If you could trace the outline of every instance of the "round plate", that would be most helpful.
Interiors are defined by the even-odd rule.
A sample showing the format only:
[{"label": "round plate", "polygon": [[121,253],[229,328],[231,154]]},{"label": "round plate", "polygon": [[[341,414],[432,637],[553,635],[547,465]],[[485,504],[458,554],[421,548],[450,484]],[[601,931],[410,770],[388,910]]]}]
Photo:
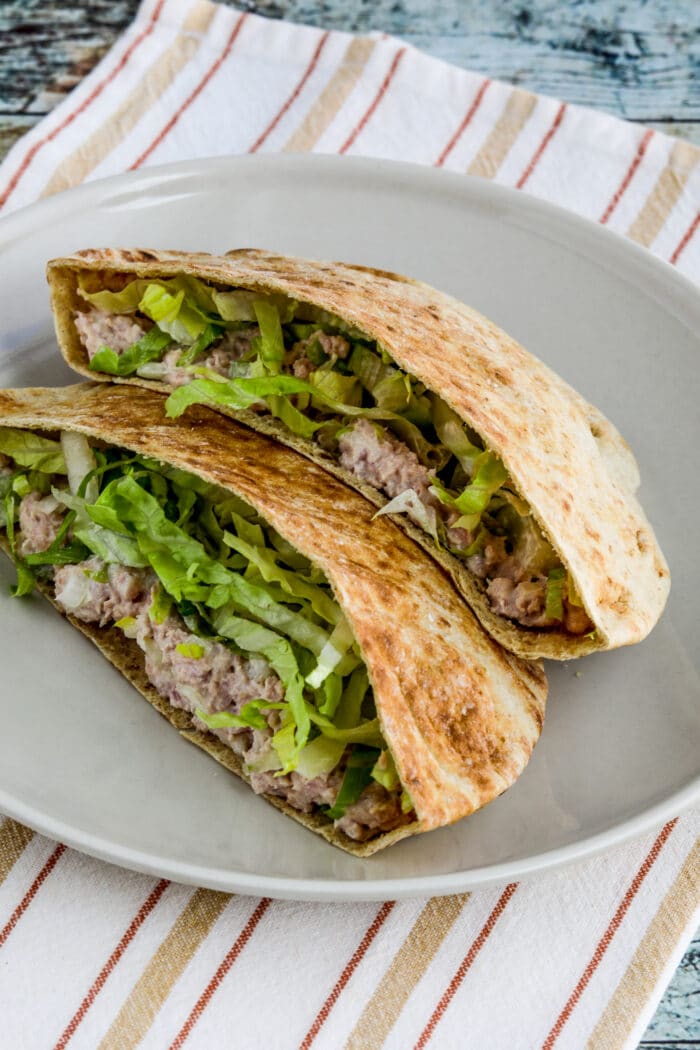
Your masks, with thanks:
[{"label": "round plate", "polygon": [[455,892],[498,880],[509,880],[589,855],[667,819],[700,795],[700,720],[697,627],[700,615],[697,478],[700,296],[678,273],[619,236],[528,196],[463,176],[367,159],[291,156],[210,160],[157,168],[93,183],[16,213],[0,223],[3,299],[0,321],[0,385],[55,385],[74,381],[55,349],[44,271],[47,259],[84,247],[130,246],[209,250],[254,246],[325,259],[341,259],[416,276],[480,309],[537,354],[615,421],[636,452],[642,475],[641,498],[671,565],[674,582],[669,606],[660,624],[642,645],[561,665],[549,664],[550,696],[543,736],[524,775],[511,790],[483,810],[452,827],[408,840],[366,861],[347,856],[278,813],[200,751],[183,741],[40,596],[18,601],[7,596],[13,570],[3,558],[0,567],[0,656],[4,682],[0,699],[0,810],[85,852],[143,871],[218,889],[304,899],[376,899]]}]

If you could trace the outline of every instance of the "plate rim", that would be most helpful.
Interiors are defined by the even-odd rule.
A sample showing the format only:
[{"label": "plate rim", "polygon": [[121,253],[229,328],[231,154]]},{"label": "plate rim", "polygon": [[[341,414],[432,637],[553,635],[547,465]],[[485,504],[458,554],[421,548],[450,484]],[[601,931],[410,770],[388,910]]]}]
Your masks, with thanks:
[{"label": "plate rim", "polygon": [[[266,896],[276,899],[325,903],[378,902],[390,899],[409,899],[449,895],[509,882],[517,882],[561,869],[621,846],[676,819],[689,809],[700,793],[700,778],[657,805],[628,820],[582,840],[519,860],[438,875],[348,880],[273,876],[257,873],[231,872],[224,869],[172,861],[127,847],[115,847],[110,842],[47,817],[31,807],[12,804],[12,797],[0,790],[0,809],[9,817],[52,839],[91,857],[157,878],[165,878],[177,883],[251,896]],[[360,862],[366,866],[372,863],[372,857]]]},{"label": "plate rim", "polygon": [[[142,185],[157,191],[167,183],[185,177],[211,178],[211,174],[243,168],[336,177],[352,170],[369,180],[424,186],[432,192],[437,184],[475,205],[508,205],[510,218],[520,213],[528,228],[540,218],[550,227],[571,230],[593,249],[602,244],[609,265],[611,253],[623,262],[622,279],[633,264],[637,278],[645,273],[674,291],[673,315],[691,328],[693,311],[700,319],[700,288],[670,263],[621,234],[561,206],[493,181],[412,163],[365,157],[340,157],[330,154],[266,154],[246,156],[217,156],[175,162],[93,180],[18,209],[0,218],[0,251],[43,221],[50,225],[52,215],[88,205],[94,207],[120,189]],[[700,798],[700,769],[697,775],[678,790],[627,819],[577,841],[519,859],[437,875],[403,876],[350,880],[264,875],[177,861],[126,846],[53,818],[0,788],[0,810],[8,816],[89,856],[157,877],[229,892],[286,899],[327,902],[374,901],[449,894],[534,876],[579,862],[644,834],[684,812]]]}]

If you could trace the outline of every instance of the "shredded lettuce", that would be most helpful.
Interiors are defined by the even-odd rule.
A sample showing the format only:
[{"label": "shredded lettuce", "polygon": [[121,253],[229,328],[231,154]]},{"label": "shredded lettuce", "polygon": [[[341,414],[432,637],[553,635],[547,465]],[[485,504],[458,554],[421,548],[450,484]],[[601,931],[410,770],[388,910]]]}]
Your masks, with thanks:
[{"label": "shredded lettuce", "polygon": [[340,333],[351,339],[366,339],[365,334],[358,328],[347,322],[337,315],[322,308],[309,303],[300,302],[295,304],[294,318],[299,320],[313,322],[313,329],[320,328],[325,331],[330,329],[331,333]]},{"label": "shredded lettuce", "polygon": [[344,815],[348,807],[356,802],[372,779],[372,771],[378,757],[377,749],[370,747],[356,747],[348,758],[345,774],[334,803],[326,812],[331,819],[338,820]]},{"label": "shredded lettuce", "polygon": [[316,667],[312,673],[307,676],[306,680],[308,685],[315,689],[319,687],[327,678],[333,672],[342,668],[345,674],[359,664],[359,659],[348,659],[348,652],[354,644],[354,636],[351,628],[344,616],[337,624],[320,653]]},{"label": "shredded lettuce", "polygon": [[494,453],[484,451],[474,460],[474,473],[470,483],[459,495],[454,496],[435,478],[430,490],[439,498],[442,503],[455,508],[461,516],[453,523],[452,527],[474,531],[480,523],[482,515],[489,505],[491,499],[507,479],[508,475],[502,463]]},{"label": "shredded lettuce", "polygon": [[[261,698],[248,702],[239,713],[197,711],[208,727],[267,730],[270,710],[278,710],[278,727],[271,739],[269,752],[260,757],[261,767],[282,775],[296,770],[304,777],[327,775],[341,763],[346,777],[364,748],[378,755],[386,748],[371,697],[366,669],[357,651],[353,634],[321,571],[260,519],[248,504],[218,487],[138,455],[126,456],[118,450],[93,450],[83,438],[65,435],[62,441],[34,446],[30,460],[56,467],[62,454],[69,484],[65,490],[54,487],[46,498],[67,511],[56,539],[48,550],[20,559],[14,549],[16,506],[32,475],[21,473],[0,480],[8,536],[18,567],[17,594],[28,593],[36,583],[33,568],[85,562],[92,554],[98,559],[94,571],[88,567],[68,581],[61,598],[69,609],[77,609],[89,598],[91,581],[108,582],[111,564],[153,569],[158,580],[151,590],[149,619],[160,624],[176,610],[192,636],[176,646],[177,653],[190,660],[203,660],[212,641],[238,652],[265,659],[284,686],[284,701],[274,702]],[[129,638],[137,637],[138,620],[125,616],[117,624]],[[269,376],[274,381],[291,377]]]},{"label": "shredded lettuce", "polygon": [[383,750],[377,759],[372,769],[371,774],[372,778],[385,787],[386,790],[390,792],[394,790],[398,787],[400,781],[393,757],[389,750]]},{"label": "shredded lettuce", "polygon": [[232,514],[232,521],[238,534],[234,535],[229,531],[223,532],[223,543],[242,554],[248,562],[256,566],[265,582],[276,583],[293,598],[297,598],[307,604],[314,613],[330,624],[338,624],[341,614],[338,605],[323,588],[307,581],[299,570],[288,570],[280,565],[280,555],[266,546],[260,526],[251,525],[238,515]]},{"label": "shredded lettuce", "polygon": [[581,608],[583,607],[583,602],[572,575],[568,572],[567,577],[566,593],[569,605]]},{"label": "shredded lettuce", "polygon": [[320,735],[306,745],[299,753],[297,763],[297,772],[309,780],[330,773],[339,763],[347,746],[343,741],[333,740],[325,736]]},{"label": "shredded lettuce", "polygon": [[562,620],[564,615],[563,606],[563,601],[564,589],[566,582],[566,570],[562,568],[554,568],[549,571],[546,589],[546,598],[545,613],[547,617],[556,620]]},{"label": "shredded lettuce", "polygon": [[275,307],[283,324],[291,321],[294,316],[298,304],[293,300],[281,294],[264,294],[258,291],[239,289],[228,291],[218,291],[211,289],[211,296],[214,309],[225,322],[253,322],[257,320],[255,305],[263,302]]},{"label": "shredded lettuce", "polygon": [[215,291],[203,281],[185,276],[169,278],[144,278],[132,280],[119,291],[103,290],[91,293],[86,286],[90,279],[82,274],[79,277],[79,294],[84,299],[101,310],[117,314],[132,314],[139,310],[143,311],[142,303],[148,292],[151,298],[146,298],[146,303],[151,302],[158,312],[156,293],[147,291],[154,288],[167,292],[173,300],[181,292],[190,310],[198,311],[205,318],[218,312],[214,300]]},{"label": "shredded lettuce", "polygon": [[475,471],[475,464],[483,450],[471,442],[465,431],[464,424],[458,415],[450,409],[444,401],[436,395],[431,395],[431,417],[436,432],[440,440],[458,460],[468,477],[472,477]]},{"label": "shredded lettuce", "polygon": [[206,650],[204,646],[195,642],[189,642],[187,643],[180,643],[176,645],[176,651],[187,658],[197,660],[201,659],[205,654]]},{"label": "shredded lettuce", "polygon": [[181,353],[177,360],[177,367],[186,367],[194,364],[204,351],[222,335],[222,329],[212,324],[206,324],[206,325],[191,345]]},{"label": "shredded lettuce", "polygon": [[352,672],[345,687],[333,720],[335,725],[340,729],[346,729],[358,725],[361,720],[363,704],[369,688],[369,682],[366,667],[362,665]]},{"label": "shredded lettuce", "polygon": [[359,407],[361,403],[361,387],[356,377],[344,375],[331,369],[322,367],[311,372],[308,379],[309,384],[319,395],[312,393],[311,402],[313,406],[322,409],[330,402],[335,402],[354,407]]},{"label": "shredded lettuce", "polygon": [[129,534],[125,534],[119,520],[115,519],[107,526],[100,524],[94,520],[95,516],[100,517],[100,507],[88,504],[85,499],[72,495],[67,491],[53,488],[52,493],[57,502],[75,512],[75,516],[72,527],[74,537],[84,543],[90,552],[96,555],[108,564],[121,564],[129,567],[140,568],[146,567],[148,562],[140,551],[136,542]]},{"label": "shredded lettuce", "polygon": [[308,382],[286,374],[256,378],[238,377],[227,380],[219,376],[215,378],[199,378],[173,391],[166,400],[166,412],[169,417],[178,417],[189,405],[200,403],[219,405],[237,410],[245,409],[273,395],[285,395],[310,392]]},{"label": "shredded lettuce", "polygon": [[253,307],[260,331],[259,353],[266,369],[271,374],[276,374],[280,371],[285,352],[283,336],[279,313],[275,305],[269,301],[261,300],[254,302]]}]

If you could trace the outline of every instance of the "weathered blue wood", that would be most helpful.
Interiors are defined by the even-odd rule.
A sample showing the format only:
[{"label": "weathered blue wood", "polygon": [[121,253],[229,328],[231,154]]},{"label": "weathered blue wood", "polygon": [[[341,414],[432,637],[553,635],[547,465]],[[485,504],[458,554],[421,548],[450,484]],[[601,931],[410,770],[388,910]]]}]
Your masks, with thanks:
[{"label": "weathered blue wood", "polygon": [[687,1040],[696,1040],[696,1045],[700,1045],[700,930],[685,955],[665,995],[640,1044],[646,1050],[654,1050],[662,1040],[666,1050],[670,1047],[684,1047],[690,1045]]},{"label": "weathered blue wood", "polygon": [[[697,0],[539,0],[436,0],[275,0],[248,0],[232,4],[275,17],[355,31],[379,30],[396,34],[440,57],[571,101],[606,109],[631,119],[650,121],[700,121],[700,6]],[[36,112],[37,96],[54,80],[59,91],[70,87],[131,19],[138,0],[4,0],[0,12],[0,113]]]},{"label": "weathered blue wood", "polygon": [[[292,21],[357,32],[381,31],[396,35],[444,60],[574,102],[604,109],[628,119],[639,120],[700,144],[700,0],[385,0],[242,0],[231,5]],[[0,0],[0,158],[93,67],[134,15],[139,0]],[[700,933],[684,958],[641,1044],[647,1050],[681,1050],[700,1043]]]}]

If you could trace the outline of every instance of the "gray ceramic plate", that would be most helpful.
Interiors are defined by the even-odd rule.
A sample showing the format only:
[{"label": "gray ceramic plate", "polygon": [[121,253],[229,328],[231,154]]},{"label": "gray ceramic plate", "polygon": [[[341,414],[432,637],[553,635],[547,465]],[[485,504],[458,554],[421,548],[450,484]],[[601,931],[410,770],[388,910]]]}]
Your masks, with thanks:
[{"label": "gray ceramic plate", "polygon": [[0,568],[0,809],[47,834],[101,858],[162,876],[226,890],[308,899],[372,899],[453,892],[498,880],[514,879],[605,849],[674,815],[700,794],[700,681],[698,674],[699,573],[697,467],[700,442],[699,292],[678,274],[622,238],[530,197],[462,176],[382,162],[302,156],[214,160],[181,164],[93,183],[12,215],[0,224],[2,289],[0,383],[7,386],[67,383],[74,380],[55,351],[44,273],[46,259],[82,247],[112,245],[217,250],[246,245],[363,263],[416,276],[463,299],[491,317],[559,372],[614,420],[636,451],[643,479],[641,497],[672,567],[673,589],[667,612],[649,639],[637,647],[550,667],[550,701],[542,738],[520,782],[486,809],[448,829],[412,839],[366,862],[348,857],[280,815],[202,753],[186,743],[39,597],[17,602],[6,595],[12,572],[3,558]]}]

